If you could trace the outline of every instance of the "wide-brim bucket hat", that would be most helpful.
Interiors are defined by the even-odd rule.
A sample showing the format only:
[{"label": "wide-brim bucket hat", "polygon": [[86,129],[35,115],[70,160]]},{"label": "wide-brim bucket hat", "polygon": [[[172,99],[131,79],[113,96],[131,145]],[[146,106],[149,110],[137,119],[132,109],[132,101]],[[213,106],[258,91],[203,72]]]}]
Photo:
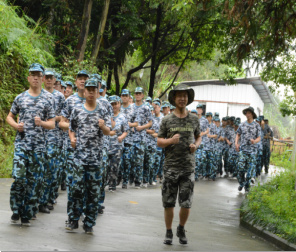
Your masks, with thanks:
[{"label": "wide-brim bucket hat", "polygon": [[253,119],[256,119],[257,117],[256,113],[254,112],[254,108],[250,106],[250,107],[247,108],[242,111],[245,116],[246,114],[246,112],[249,111],[253,114]]},{"label": "wide-brim bucket hat", "polygon": [[193,102],[195,94],[193,89],[188,86],[184,84],[178,84],[174,89],[169,92],[169,96],[168,99],[171,105],[176,106],[174,99],[174,97],[177,91],[187,91],[188,95],[188,101],[187,105],[191,104]]}]

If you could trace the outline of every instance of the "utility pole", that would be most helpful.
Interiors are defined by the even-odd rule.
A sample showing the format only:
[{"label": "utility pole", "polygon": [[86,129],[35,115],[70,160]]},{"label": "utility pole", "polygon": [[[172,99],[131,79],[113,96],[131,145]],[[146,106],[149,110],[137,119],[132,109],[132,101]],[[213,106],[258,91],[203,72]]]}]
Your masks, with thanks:
[{"label": "utility pole", "polygon": [[[295,163],[296,147],[296,119],[294,116],[294,134],[293,145],[292,160],[292,169],[294,172],[295,168]],[[294,188],[296,191],[296,178],[295,180],[295,184]],[[294,96],[296,99],[296,92],[294,92]]]}]

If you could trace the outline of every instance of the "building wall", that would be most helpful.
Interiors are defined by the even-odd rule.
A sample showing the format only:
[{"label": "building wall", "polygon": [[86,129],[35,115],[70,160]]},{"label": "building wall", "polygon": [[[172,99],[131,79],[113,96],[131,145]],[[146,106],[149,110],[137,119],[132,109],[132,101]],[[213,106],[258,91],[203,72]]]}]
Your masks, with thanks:
[{"label": "building wall", "polygon": [[264,104],[260,97],[252,85],[239,84],[237,85],[228,85],[224,86],[216,85],[209,85],[193,86],[195,93],[195,98],[193,103],[188,106],[188,110],[194,109],[198,103],[206,104],[206,112],[218,112],[221,118],[227,115],[230,116],[240,117],[245,120],[242,110],[247,107],[252,106],[255,110],[256,114],[258,115],[263,113]]}]

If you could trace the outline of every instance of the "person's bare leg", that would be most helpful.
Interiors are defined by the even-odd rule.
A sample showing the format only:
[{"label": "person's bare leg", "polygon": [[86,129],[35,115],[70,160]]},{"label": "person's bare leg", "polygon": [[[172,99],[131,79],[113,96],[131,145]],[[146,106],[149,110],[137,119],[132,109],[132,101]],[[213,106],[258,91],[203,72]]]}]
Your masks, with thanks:
[{"label": "person's bare leg", "polygon": [[180,209],[179,216],[179,224],[184,227],[188,219],[190,212],[190,208],[185,208],[181,207]]},{"label": "person's bare leg", "polygon": [[173,229],[172,228],[172,224],[174,216],[174,208],[172,207],[170,208],[165,208],[164,211],[164,215],[165,223],[167,230]]}]

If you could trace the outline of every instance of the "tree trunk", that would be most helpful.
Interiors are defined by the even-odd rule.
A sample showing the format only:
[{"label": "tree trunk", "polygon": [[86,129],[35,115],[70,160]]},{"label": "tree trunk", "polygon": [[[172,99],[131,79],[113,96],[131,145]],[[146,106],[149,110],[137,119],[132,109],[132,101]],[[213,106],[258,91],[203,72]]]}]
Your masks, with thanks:
[{"label": "tree trunk", "polygon": [[[156,73],[158,69],[158,66],[156,66],[156,62],[157,54],[154,54],[151,59],[151,67],[150,78],[149,93],[148,91],[149,96],[153,98],[153,89],[154,89]],[[153,43],[153,52],[156,51],[156,50],[158,46],[158,40],[159,38],[162,13],[162,8],[160,3],[157,10],[157,12],[156,29],[154,38]]]},{"label": "tree trunk", "polygon": [[98,55],[102,38],[104,32],[107,19],[110,2],[110,0],[105,0],[105,3],[101,18],[101,19],[95,44],[91,57],[93,62],[95,62]]},{"label": "tree trunk", "polygon": [[108,70],[107,85],[107,90],[110,90],[111,86],[112,77],[112,73],[114,66],[113,68],[113,63],[111,62],[109,62],[108,66]]},{"label": "tree trunk", "polygon": [[83,61],[85,52],[88,35],[89,31],[89,27],[91,18],[91,12],[92,8],[93,0],[85,0],[83,13],[81,29],[80,34],[78,39],[77,50],[77,57],[76,55],[77,60],[82,61]]},{"label": "tree trunk", "polygon": [[[294,133],[293,148],[291,162],[292,160],[292,169],[294,172],[295,168],[295,163],[296,147],[296,120],[294,117],[294,123],[295,129]],[[295,184],[294,188],[296,191],[296,181],[295,179]],[[294,96],[296,99],[296,92],[294,92]]]},{"label": "tree trunk", "polygon": [[120,91],[120,85],[118,73],[118,66],[115,62],[114,67],[114,77],[116,88],[116,95],[119,95]]}]

